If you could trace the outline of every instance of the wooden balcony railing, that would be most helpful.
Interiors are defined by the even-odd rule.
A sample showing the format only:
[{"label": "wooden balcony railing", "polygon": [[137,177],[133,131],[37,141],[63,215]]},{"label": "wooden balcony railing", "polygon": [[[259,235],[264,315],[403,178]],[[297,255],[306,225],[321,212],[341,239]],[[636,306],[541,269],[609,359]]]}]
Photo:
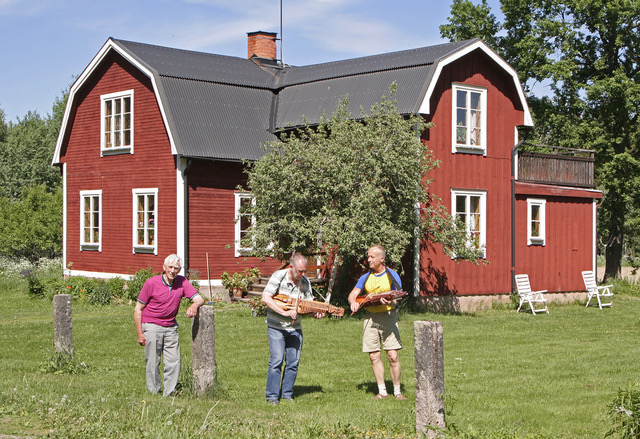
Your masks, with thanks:
[{"label": "wooden balcony railing", "polygon": [[536,152],[526,151],[518,151],[518,172],[517,181],[545,184],[591,188],[595,187],[594,178],[594,152],[589,150],[535,145],[527,145],[527,149],[535,149]]}]

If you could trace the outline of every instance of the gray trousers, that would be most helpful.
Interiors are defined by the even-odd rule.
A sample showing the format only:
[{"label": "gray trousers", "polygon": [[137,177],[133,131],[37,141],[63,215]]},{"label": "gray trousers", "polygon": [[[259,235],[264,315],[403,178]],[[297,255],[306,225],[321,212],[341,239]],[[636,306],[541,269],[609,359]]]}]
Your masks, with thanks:
[{"label": "gray trousers", "polygon": [[159,393],[161,389],[161,383],[159,367],[162,358],[164,362],[164,387],[163,396],[169,396],[174,392],[177,384],[181,366],[180,349],[178,334],[178,326],[165,327],[149,323],[143,323],[142,327],[146,340],[145,348],[146,368],[146,379],[147,389],[152,393]]}]

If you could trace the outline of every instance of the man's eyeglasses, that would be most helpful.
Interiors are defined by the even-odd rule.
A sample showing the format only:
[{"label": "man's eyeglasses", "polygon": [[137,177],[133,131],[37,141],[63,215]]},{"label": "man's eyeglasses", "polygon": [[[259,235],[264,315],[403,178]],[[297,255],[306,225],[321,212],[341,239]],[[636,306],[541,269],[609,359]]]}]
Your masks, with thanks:
[{"label": "man's eyeglasses", "polygon": [[166,266],[166,268],[172,271],[179,271],[181,270],[181,266],[176,266],[168,265],[170,266]]}]

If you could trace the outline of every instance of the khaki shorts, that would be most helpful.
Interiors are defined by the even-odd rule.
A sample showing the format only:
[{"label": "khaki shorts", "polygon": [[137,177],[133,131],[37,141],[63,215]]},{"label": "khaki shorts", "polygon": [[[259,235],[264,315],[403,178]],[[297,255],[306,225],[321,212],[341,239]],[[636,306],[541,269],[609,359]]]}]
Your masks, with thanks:
[{"label": "khaki shorts", "polygon": [[398,325],[398,315],[396,309],[391,311],[376,313],[367,313],[364,323],[362,348],[363,352],[374,352],[382,350],[400,350],[402,347]]}]

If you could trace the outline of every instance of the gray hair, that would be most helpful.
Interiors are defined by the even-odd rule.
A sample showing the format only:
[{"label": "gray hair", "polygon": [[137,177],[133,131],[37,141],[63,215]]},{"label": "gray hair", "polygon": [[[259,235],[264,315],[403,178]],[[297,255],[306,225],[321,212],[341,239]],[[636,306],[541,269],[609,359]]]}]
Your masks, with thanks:
[{"label": "gray hair", "polygon": [[386,259],[386,252],[385,248],[381,245],[376,244],[376,245],[371,246],[370,249],[376,249],[381,253],[382,257]]},{"label": "gray hair", "polygon": [[305,266],[307,262],[307,258],[297,251],[296,253],[293,253],[290,259],[290,264],[293,268],[298,262],[301,262],[305,264]]},{"label": "gray hair", "polygon": [[181,268],[182,266],[182,259],[176,254],[171,254],[165,258],[164,263],[165,266],[174,265],[179,264]]}]

